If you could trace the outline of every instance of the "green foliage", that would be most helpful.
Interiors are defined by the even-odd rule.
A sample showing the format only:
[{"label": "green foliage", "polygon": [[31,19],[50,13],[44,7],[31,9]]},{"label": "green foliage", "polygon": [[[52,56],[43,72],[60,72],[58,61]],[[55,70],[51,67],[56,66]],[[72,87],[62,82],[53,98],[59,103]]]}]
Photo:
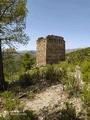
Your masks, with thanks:
[{"label": "green foliage", "polygon": [[13,96],[14,96],[12,92],[8,91],[4,91],[6,92],[1,93],[1,95],[4,99],[13,98]]},{"label": "green foliage", "polygon": [[75,66],[77,65],[71,64],[66,60],[67,61],[62,62],[59,64],[62,69],[66,71],[73,72],[75,71]]},{"label": "green foliage", "polygon": [[64,70],[67,70],[68,66],[69,68],[69,63],[66,61],[62,62],[61,61],[58,65]]},{"label": "green foliage", "polygon": [[11,111],[12,110],[19,109],[19,106],[20,102],[18,98],[14,96],[14,94],[13,93],[9,91],[6,91],[2,93],[1,96],[2,96],[4,100],[3,104],[4,102],[4,109],[7,110]]},{"label": "green foliage", "polygon": [[82,99],[84,102],[86,106],[90,107],[90,85],[88,84],[86,84],[83,88],[82,95]]},{"label": "green foliage", "polygon": [[30,76],[33,81],[33,82],[37,82],[41,79],[42,79],[41,75],[40,74],[40,68],[36,67],[37,68],[32,68],[29,72]]},{"label": "green foliage", "polygon": [[86,83],[83,88],[81,98],[84,104],[83,103],[84,109],[86,112],[86,114],[85,112],[87,120],[90,120],[90,84],[88,84]]},{"label": "green foliage", "polygon": [[33,66],[34,64],[35,66],[35,58],[31,55],[29,53],[25,53],[22,58],[22,62],[23,68],[26,70],[24,71],[30,70]]},{"label": "green foliage", "polygon": [[86,60],[89,60],[90,58],[90,46],[89,48],[78,50],[77,51],[66,54],[66,60],[71,64],[76,64],[74,65],[78,64],[80,65],[80,64]]},{"label": "green foliage", "polygon": [[35,57],[32,55],[28,53],[24,54],[24,55],[20,53],[19,53],[13,48],[9,48],[5,50],[3,54],[3,59],[4,57],[3,61],[4,59],[4,69],[5,79],[10,82],[14,80],[18,80],[19,79],[19,75],[22,75],[22,73],[32,68],[35,64]]},{"label": "green foliage", "polygon": [[0,6],[1,10],[0,19],[1,19],[0,23],[4,23],[7,24],[16,20],[17,20],[18,17],[22,18],[22,20],[24,16],[25,18],[26,12],[26,0],[14,0],[16,1],[10,0],[12,1],[5,0],[1,1],[3,0],[0,0],[0,4],[1,2]]},{"label": "green foliage", "polygon": [[64,83],[64,79],[66,79],[67,73],[64,69],[60,69],[62,68],[58,65],[48,65],[44,67],[38,67],[30,69],[32,70],[27,71],[27,74],[22,74],[24,75],[20,76],[21,81],[25,80],[28,85],[28,81],[29,83],[30,81],[34,84],[41,81],[42,79],[46,81],[48,83],[61,82],[63,84]]},{"label": "green foliage", "polygon": [[37,120],[36,114],[35,116],[32,111],[26,110],[27,111],[22,112],[24,111],[19,111],[19,114],[18,112],[16,113],[12,112],[14,113],[10,113],[5,117],[0,117],[0,120]]},{"label": "green foliage", "polygon": [[20,70],[19,61],[18,62],[16,58],[15,58],[17,54],[16,50],[13,48],[8,48],[10,49],[6,49],[3,54],[3,58],[4,62],[3,60],[4,64],[4,69],[5,79],[8,80],[19,79],[16,77],[19,70]]},{"label": "green foliage", "polygon": [[65,62],[61,62],[59,65],[60,68],[61,66],[62,71],[63,69],[62,74],[63,76],[61,80],[62,80],[62,82],[65,86],[65,90],[69,93],[69,97],[74,96],[72,95],[77,96],[78,96],[81,91],[80,85],[79,84],[77,78],[75,78],[75,71],[76,65],[71,64],[66,61]]},{"label": "green foliage", "polygon": [[32,99],[36,96],[35,95],[33,92],[29,91],[27,93],[27,97],[28,99]]},{"label": "green foliage", "polygon": [[20,76],[19,81],[19,85],[22,87],[26,87],[33,84],[33,82],[29,74],[24,74]]},{"label": "green foliage", "polygon": [[9,47],[13,45],[14,46],[17,44],[15,43],[19,43],[25,45],[28,41],[29,40],[27,35],[26,35],[24,31],[25,27],[25,19],[27,10],[26,6],[27,0],[0,0],[0,66],[1,64],[0,69],[1,69],[0,72],[0,77],[1,75],[0,82],[0,89],[2,90],[6,89],[6,87],[4,83],[5,83],[3,67],[2,51],[2,45],[5,44],[9,46]]},{"label": "green foliage", "polygon": [[65,76],[63,76],[64,72],[65,71],[61,70],[59,66],[55,65],[47,65],[47,66],[33,69],[30,71],[29,72],[33,80],[34,79],[41,80],[42,79],[46,80],[48,82],[52,83],[58,81],[59,82],[63,80],[61,79]]},{"label": "green foliage", "polygon": [[78,96],[79,95],[81,91],[80,86],[79,86],[77,81],[73,75],[68,75],[68,76],[65,82],[66,90],[69,94],[69,97],[72,97],[74,94],[74,96]]},{"label": "green foliage", "polygon": [[48,80],[51,82],[58,81],[61,75],[61,71],[58,70],[58,68],[54,69],[56,68],[52,65],[48,65],[47,68],[45,77],[47,81]]},{"label": "green foliage", "polygon": [[27,11],[26,5],[27,1],[25,0],[14,0],[16,1],[11,0],[9,1],[5,0],[3,1],[1,0],[0,5],[1,12],[0,17],[0,24],[1,36],[0,40],[1,39],[3,44],[8,44],[6,45],[12,46],[12,44],[15,45],[17,43],[26,44],[28,42],[28,38],[24,32],[25,24],[25,19]]},{"label": "green foliage", "polygon": [[83,76],[83,80],[88,83],[90,83],[90,60],[85,60],[81,65],[81,71]]},{"label": "green foliage", "polygon": [[74,106],[72,104],[66,103],[66,108],[63,108],[60,112],[59,120],[82,120],[79,118],[80,117],[76,115],[76,111]]}]

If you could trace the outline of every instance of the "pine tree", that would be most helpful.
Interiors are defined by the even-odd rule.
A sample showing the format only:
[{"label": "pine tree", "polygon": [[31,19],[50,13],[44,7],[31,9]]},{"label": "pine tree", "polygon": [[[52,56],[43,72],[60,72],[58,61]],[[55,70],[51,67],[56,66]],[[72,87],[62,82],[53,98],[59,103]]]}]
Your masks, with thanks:
[{"label": "pine tree", "polygon": [[25,25],[25,21],[27,10],[26,5],[27,1],[25,0],[0,0],[0,90],[4,90],[6,88],[4,76],[3,65],[2,49],[2,45],[5,44],[6,44],[10,46],[14,45],[13,46],[17,43],[25,44],[28,40],[28,38],[25,33],[24,31]]}]

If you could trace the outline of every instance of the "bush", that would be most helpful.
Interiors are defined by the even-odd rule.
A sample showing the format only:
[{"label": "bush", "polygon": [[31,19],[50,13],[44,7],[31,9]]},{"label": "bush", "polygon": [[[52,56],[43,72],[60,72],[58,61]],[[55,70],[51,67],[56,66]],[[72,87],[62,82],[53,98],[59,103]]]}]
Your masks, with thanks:
[{"label": "bush", "polygon": [[51,82],[51,83],[56,81],[60,81],[59,80],[61,76],[61,72],[58,68],[54,68],[56,67],[52,65],[48,65],[47,68],[45,76],[45,79]]},{"label": "bush", "polygon": [[79,50],[72,52],[71,52],[67,54],[66,55],[66,60],[71,64],[78,65],[76,64],[81,65],[81,62],[82,64],[85,60],[89,60],[90,58],[90,47],[88,48],[87,48]]},{"label": "bush", "polygon": [[19,85],[22,87],[26,87],[33,84],[32,78],[31,78],[30,74],[26,74],[26,73],[22,75],[19,77]]},{"label": "bush", "polygon": [[76,115],[76,111],[74,106],[72,104],[66,103],[66,108],[63,108],[60,112],[59,119],[57,120],[82,120],[79,118],[80,117]]},{"label": "bush", "polygon": [[11,111],[19,108],[20,104],[19,106],[20,102],[19,99],[16,97],[15,97],[13,93],[9,91],[6,91],[2,93],[1,96],[3,99],[3,103],[5,111],[6,110]]},{"label": "bush", "polygon": [[83,80],[88,83],[89,82],[90,84],[90,60],[86,61],[88,60],[84,61],[82,65],[81,64],[81,69],[83,77]]},{"label": "bush", "polygon": [[82,94],[81,98],[84,103],[83,107],[84,107],[85,112],[87,119],[88,120],[90,120],[90,84],[85,84],[83,88]]},{"label": "bush", "polygon": [[66,90],[69,94],[69,97],[76,96],[74,97],[78,97],[79,96],[81,92],[81,88],[77,80],[74,75],[74,74],[69,73],[67,79],[65,81]]},{"label": "bush", "polygon": [[28,71],[27,70],[27,75],[26,73],[20,76],[20,85],[22,86],[26,86],[30,85],[35,84],[38,82],[42,82],[40,81],[44,80],[48,83],[51,84],[49,83],[61,82],[63,84],[64,83],[64,79],[68,78],[67,77],[67,71],[65,69],[61,68],[61,66],[57,64],[58,65],[48,65],[44,67],[37,67],[32,69]]},{"label": "bush", "polygon": [[82,99],[87,107],[90,107],[90,85],[88,84],[86,84],[83,89],[82,94]]},{"label": "bush", "polygon": [[35,116],[32,111],[27,110],[23,112],[22,111],[18,113],[10,113],[5,117],[0,117],[0,120],[37,120],[36,114]]},{"label": "bush", "polygon": [[41,68],[37,67],[35,68],[34,68],[29,71],[29,75],[30,75],[32,80],[34,81],[32,82],[36,82],[41,79],[40,73],[40,69]]}]

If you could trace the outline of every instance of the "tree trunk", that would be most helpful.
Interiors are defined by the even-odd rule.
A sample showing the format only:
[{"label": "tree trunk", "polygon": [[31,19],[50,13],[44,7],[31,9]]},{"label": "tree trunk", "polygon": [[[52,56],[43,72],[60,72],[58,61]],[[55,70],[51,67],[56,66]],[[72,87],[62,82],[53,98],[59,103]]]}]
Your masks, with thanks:
[{"label": "tree trunk", "polygon": [[3,66],[3,62],[2,51],[2,47],[1,38],[0,40],[0,90],[5,90],[5,82],[4,75]]}]

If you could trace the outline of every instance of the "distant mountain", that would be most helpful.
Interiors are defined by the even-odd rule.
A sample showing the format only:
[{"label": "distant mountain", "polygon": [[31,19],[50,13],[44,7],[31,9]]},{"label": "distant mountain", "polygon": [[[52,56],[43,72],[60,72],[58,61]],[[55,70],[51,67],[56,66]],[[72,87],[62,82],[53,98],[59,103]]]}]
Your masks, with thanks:
[{"label": "distant mountain", "polygon": [[83,48],[77,48],[75,49],[66,49],[66,53],[68,53],[76,51],[81,49]]},{"label": "distant mountain", "polygon": [[[19,51],[18,53],[22,54],[29,53],[33,55],[36,55],[36,50],[27,50],[23,51]],[[77,48],[75,49],[66,49],[66,53],[67,53],[73,52],[81,49],[83,48]]]},{"label": "distant mountain", "polygon": [[32,50],[28,51],[30,50],[27,50],[23,51],[19,51],[18,53],[22,54],[29,53],[33,55],[36,55],[36,51],[34,50]]}]

